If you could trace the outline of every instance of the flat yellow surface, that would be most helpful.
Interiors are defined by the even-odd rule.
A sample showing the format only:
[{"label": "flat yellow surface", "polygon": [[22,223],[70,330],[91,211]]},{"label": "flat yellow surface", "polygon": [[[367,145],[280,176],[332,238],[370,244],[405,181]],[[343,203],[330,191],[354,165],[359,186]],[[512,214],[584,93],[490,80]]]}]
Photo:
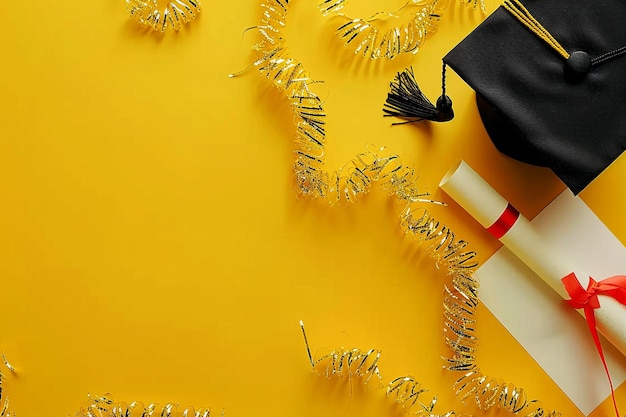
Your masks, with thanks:
[{"label": "flat yellow surface", "polygon": [[[0,1],[2,63],[0,67],[0,291],[0,346],[18,372],[3,371],[12,408],[21,416],[72,416],[85,402],[87,393],[112,393],[118,401],[170,402],[226,410],[226,416],[403,416],[381,390],[363,390],[356,381],[330,381],[311,373],[298,322],[304,320],[315,356],[341,346],[382,349],[380,368],[385,382],[410,373],[440,398],[436,411],[481,414],[459,402],[451,388],[456,375],[442,370],[441,356],[447,354],[442,335],[442,273],[402,233],[397,220],[401,208],[377,189],[356,205],[341,209],[297,197],[291,171],[294,128],[289,102],[253,69],[236,79],[226,77],[250,64],[256,32],[243,30],[260,22],[260,3],[256,0],[205,2],[201,16],[177,34],[148,33],[127,15],[123,0],[45,2],[35,1]],[[482,20],[481,14],[454,2],[445,11],[439,28],[418,54],[387,62],[369,62],[344,49],[333,33],[338,21],[320,16],[314,0],[294,0],[286,30],[290,50],[309,70],[328,114],[327,169],[336,170],[372,143],[414,160],[435,198],[452,203],[446,208],[431,208],[438,217],[469,242],[485,261],[499,246],[466,214],[435,187],[452,163],[464,158],[529,218],[536,214],[564,187],[549,170],[523,165],[496,152],[481,126],[471,90],[452,72],[447,87],[455,102],[456,120],[444,125],[418,124],[392,127],[381,111],[391,78],[410,64],[427,94],[434,99],[439,94],[440,58]],[[479,308],[480,364],[485,373],[526,388],[527,394],[569,417],[582,415],[487,310]],[[625,243],[626,158],[622,157],[582,195]],[[381,10],[394,11],[402,2],[354,1],[345,13],[364,17]],[[626,389],[619,391],[622,407],[626,409]],[[607,403],[596,415],[611,413]]]}]

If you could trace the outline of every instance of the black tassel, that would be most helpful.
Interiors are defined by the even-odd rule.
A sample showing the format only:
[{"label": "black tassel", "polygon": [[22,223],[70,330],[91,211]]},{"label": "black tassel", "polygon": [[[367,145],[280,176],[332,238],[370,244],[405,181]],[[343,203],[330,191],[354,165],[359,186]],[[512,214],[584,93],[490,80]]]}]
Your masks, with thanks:
[{"label": "black tassel", "polygon": [[454,113],[452,107],[452,101],[445,93],[445,75],[446,65],[444,62],[442,73],[442,94],[437,101],[436,106],[432,104],[420,89],[415,79],[412,67],[408,68],[402,72],[398,73],[395,78],[390,84],[390,91],[383,109],[385,118],[391,116],[407,119],[408,121],[393,123],[393,125],[416,122],[423,120],[427,120],[439,122],[445,122],[453,119]]}]

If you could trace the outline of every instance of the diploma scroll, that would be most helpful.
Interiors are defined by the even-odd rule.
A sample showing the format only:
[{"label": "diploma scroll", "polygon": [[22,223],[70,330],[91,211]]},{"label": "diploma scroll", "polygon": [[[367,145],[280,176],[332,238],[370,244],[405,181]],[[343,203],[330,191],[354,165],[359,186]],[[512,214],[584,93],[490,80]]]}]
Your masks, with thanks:
[{"label": "diploma scroll", "polygon": [[[567,254],[559,253],[558,248],[548,247],[535,231],[530,222],[519,213],[466,163],[462,161],[449,171],[440,183],[440,187],[481,224],[496,237],[513,253],[565,300],[570,297],[560,279],[573,272],[577,272],[576,259],[568,259]],[[601,307],[595,310],[598,331],[626,357],[626,308],[613,298],[598,295]],[[582,286],[587,287],[589,276],[577,276]],[[600,280],[605,277],[593,277]]]}]

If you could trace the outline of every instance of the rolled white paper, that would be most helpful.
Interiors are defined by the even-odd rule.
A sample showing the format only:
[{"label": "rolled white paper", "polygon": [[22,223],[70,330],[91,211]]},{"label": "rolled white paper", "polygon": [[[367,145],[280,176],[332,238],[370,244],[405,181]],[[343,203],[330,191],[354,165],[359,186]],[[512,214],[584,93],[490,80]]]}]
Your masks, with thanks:
[{"label": "rolled white paper", "polygon": [[[559,253],[557,248],[548,247],[539,237],[528,220],[520,215],[499,240],[565,300],[570,298],[561,281],[563,277],[578,270],[575,259],[568,259],[566,254]],[[509,203],[500,195],[465,162],[461,161],[448,172],[440,183],[440,187],[484,227],[489,228],[496,223],[507,209]],[[598,331],[626,357],[626,308],[613,298],[599,295],[601,308],[595,310]],[[576,275],[583,288],[587,287],[589,277]],[[593,277],[598,281],[607,277]]]}]

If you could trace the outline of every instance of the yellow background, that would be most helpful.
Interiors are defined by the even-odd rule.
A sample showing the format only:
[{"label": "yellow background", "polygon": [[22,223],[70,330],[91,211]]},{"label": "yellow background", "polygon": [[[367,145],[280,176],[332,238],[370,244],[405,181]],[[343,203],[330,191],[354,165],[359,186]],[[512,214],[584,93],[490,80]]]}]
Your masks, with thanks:
[{"label": "yellow background", "polygon": [[[455,374],[443,371],[440,356],[448,353],[442,339],[442,274],[411,242],[404,240],[398,222],[399,207],[377,189],[357,205],[339,209],[297,197],[291,172],[294,125],[288,101],[252,70],[233,80],[226,76],[249,65],[256,32],[243,30],[260,22],[260,1],[206,2],[199,18],[179,33],[152,34],[130,19],[121,0],[45,2],[35,1],[0,1],[2,63],[0,67],[0,262],[0,347],[19,372],[3,370],[12,407],[21,416],[72,416],[85,401],[87,393],[112,393],[117,401],[169,402],[226,409],[226,416],[403,416],[381,390],[363,390],[357,382],[330,381],[311,373],[298,322],[304,320],[314,355],[342,346],[382,349],[381,370],[385,382],[410,373],[439,397],[438,411],[473,412],[456,399],[451,389]],[[454,2],[445,11],[439,29],[417,55],[381,63],[362,60],[343,48],[332,32],[339,21],[321,17],[313,0],[294,0],[286,30],[290,51],[309,70],[328,113],[328,170],[337,169],[372,143],[413,159],[434,196],[451,204],[433,211],[486,259],[499,247],[474,221],[435,187],[447,169],[463,157],[529,218],[539,212],[564,186],[548,170],[519,163],[497,153],[483,130],[469,89],[453,72],[447,77],[457,116],[453,123],[395,126],[380,114],[394,73],[411,64],[429,97],[438,97],[441,57],[481,21],[481,14]],[[486,373],[526,388],[529,395],[571,417],[581,414],[483,306],[478,310],[479,363]],[[622,179],[626,170],[624,156],[581,195],[621,239],[626,242],[626,192]],[[380,10],[395,11],[402,2],[353,1],[344,12],[364,17]],[[622,408],[626,408],[626,389],[619,392]],[[607,403],[593,415],[610,414]]]}]

